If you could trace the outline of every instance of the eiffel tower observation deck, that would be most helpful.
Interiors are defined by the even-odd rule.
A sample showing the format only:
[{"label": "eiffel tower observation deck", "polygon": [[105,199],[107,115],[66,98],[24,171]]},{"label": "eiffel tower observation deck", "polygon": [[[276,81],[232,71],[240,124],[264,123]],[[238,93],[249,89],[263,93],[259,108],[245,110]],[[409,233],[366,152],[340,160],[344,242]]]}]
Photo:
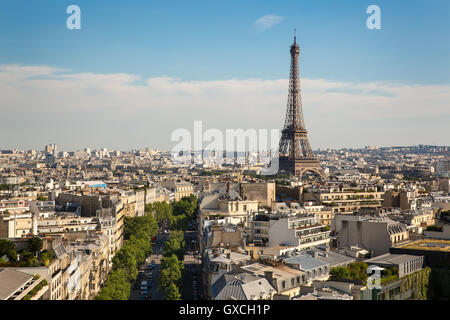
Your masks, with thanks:
[{"label": "eiffel tower observation deck", "polygon": [[300,48],[296,41],[296,36],[294,30],[294,42],[290,49],[291,58],[289,88],[285,122],[283,128],[279,145],[279,168],[281,173],[286,172],[301,179],[302,175],[307,172],[314,173],[325,181],[325,175],[321,167],[318,159],[313,152],[309,143],[303,115],[300,84],[299,67],[299,62]]}]

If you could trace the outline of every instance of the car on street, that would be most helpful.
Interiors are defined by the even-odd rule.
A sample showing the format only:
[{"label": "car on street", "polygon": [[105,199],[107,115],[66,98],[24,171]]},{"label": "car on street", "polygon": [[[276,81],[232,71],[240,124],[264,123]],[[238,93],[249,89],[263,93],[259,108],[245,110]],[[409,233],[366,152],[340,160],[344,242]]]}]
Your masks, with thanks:
[{"label": "car on street", "polygon": [[147,289],[147,280],[146,282],[145,280],[141,282],[141,291],[146,291]]}]

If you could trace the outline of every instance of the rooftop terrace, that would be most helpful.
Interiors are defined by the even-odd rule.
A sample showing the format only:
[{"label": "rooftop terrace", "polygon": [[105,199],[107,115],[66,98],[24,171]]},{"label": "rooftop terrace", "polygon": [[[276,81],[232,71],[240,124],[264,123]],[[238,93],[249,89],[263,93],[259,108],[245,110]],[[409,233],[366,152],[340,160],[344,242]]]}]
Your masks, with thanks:
[{"label": "rooftop terrace", "polygon": [[450,240],[443,240],[425,239],[424,239],[416,241],[407,243],[408,244],[398,246],[398,248],[411,249],[422,250],[439,251],[450,252]]}]

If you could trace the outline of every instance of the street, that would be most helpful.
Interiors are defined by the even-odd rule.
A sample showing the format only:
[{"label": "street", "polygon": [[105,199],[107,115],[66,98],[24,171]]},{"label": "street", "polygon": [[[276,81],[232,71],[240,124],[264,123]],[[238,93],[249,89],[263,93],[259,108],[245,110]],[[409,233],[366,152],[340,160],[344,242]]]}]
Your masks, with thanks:
[{"label": "street", "polygon": [[196,254],[198,247],[195,241],[193,244],[192,240],[196,239],[197,235],[197,231],[186,231],[185,233],[186,253],[184,259],[184,266],[185,270],[183,282],[182,299],[185,300],[200,300],[202,295],[200,289],[202,288],[201,283],[201,278],[200,274],[201,268],[201,261],[200,256]]},{"label": "street", "polygon": [[130,294],[129,300],[143,300],[145,299],[141,292],[141,282],[145,280],[148,282],[147,275],[147,268],[153,260],[155,264],[152,270],[152,286],[148,288],[148,293],[151,300],[163,300],[164,298],[158,290],[158,281],[161,268],[160,264],[162,257],[162,251],[164,243],[168,240],[169,234],[163,233],[157,236],[156,243],[152,247],[152,255],[146,259],[146,263],[139,269],[144,271],[140,272],[136,283],[137,287],[132,286]]},{"label": "street", "polygon": [[[202,289],[200,271],[201,273],[201,258],[197,253],[198,247],[196,243],[197,231],[186,231],[185,234],[186,252],[183,260],[185,270],[181,295],[183,300],[197,300],[202,299],[201,287]],[[145,264],[140,266],[138,278],[131,288],[129,300],[145,300],[145,297],[141,293],[141,282],[145,280],[149,282],[147,277],[148,267],[154,260],[154,266],[152,269],[152,285],[148,287],[149,300],[164,300],[164,296],[158,291],[158,281],[161,270],[162,251],[165,243],[169,238],[169,234],[161,233],[157,238],[156,243],[152,246],[153,251],[151,256],[147,258]]]}]

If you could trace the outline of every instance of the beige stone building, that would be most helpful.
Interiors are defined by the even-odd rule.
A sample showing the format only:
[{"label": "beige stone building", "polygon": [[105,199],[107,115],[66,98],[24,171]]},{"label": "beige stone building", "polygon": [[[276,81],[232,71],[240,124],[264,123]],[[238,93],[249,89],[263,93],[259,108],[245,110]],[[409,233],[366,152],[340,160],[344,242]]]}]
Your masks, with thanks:
[{"label": "beige stone building", "polygon": [[189,196],[194,194],[194,190],[192,184],[186,181],[182,181],[169,180],[165,181],[161,181],[160,184],[163,187],[173,192],[174,194],[174,200],[178,202],[181,198]]},{"label": "beige stone building", "polygon": [[240,186],[240,194],[243,200],[257,200],[259,207],[266,207],[270,209],[272,202],[276,201],[276,184],[273,182],[246,183],[245,183],[241,181]]},{"label": "beige stone building", "polygon": [[338,235],[338,248],[349,248],[353,246],[357,246],[364,249],[373,252],[373,256],[384,254],[389,252],[389,248],[393,247],[399,244],[403,243],[409,239],[409,232],[404,224],[382,217],[352,216],[339,214],[334,217],[332,229],[336,231]]},{"label": "beige stone building", "polygon": [[382,202],[383,200],[384,192],[373,191],[353,190],[343,189],[343,191],[330,191],[320,192],[317,196],[321,203],[325,205],[331,207],[334,214],[351,214],[358,211],[362,207],[381,207]]},{"label": "beige stone building", "polygon": [[31,234],[33,227],[32,223],[33,221],[31,212],[18,214],[16,213],[12,213],[5,211],[0,214],[0,238],[19,238],[27,236]]},{"label": "beige stone building", "polygon": [[306,276],[304,272],[287,266],[283,264],[277,264],[274,266],[267,265],[259,263],[255,263],[248,265],[240,267],[249,273],[265,277],[268,281],[276,290],[278,295],[284,296],[290,299],[295,296],[300,295],[300,286],[306,284]]}]

